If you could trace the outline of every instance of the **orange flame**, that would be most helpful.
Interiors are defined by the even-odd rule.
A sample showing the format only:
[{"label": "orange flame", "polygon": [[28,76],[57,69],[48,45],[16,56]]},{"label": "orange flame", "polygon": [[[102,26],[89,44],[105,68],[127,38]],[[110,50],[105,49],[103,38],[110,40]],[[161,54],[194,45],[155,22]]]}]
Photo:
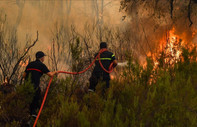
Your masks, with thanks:
[{"label": "orange flame", "polygon": [[26,67],[28,65],[29,61],[30,60],[25,60],[27,61],[20,61],[19,65],[23,67]]},{"label": "orange flame", "polygon": [[[180,62],[182,51],[181,47],[184,45],[185,45],[185,41],[179,36],[175,34],[175,28],[173,27],[167,34],[166,38],[161,40],[159,46],[159,54],[154,54],[153,59],[155,67],[160,64],[159,63],[158,60],[157,62],[158,57],[163,57],[164,59],[164,64],[172,65],[178,62],[179,60]],[[164,56],[161,56],[162,55]]]},{"label": "orange flame", "polygon": [[[180,36],[176,34],[175,33],[175,28],[173,27],[167,34],[165,38],[161,39],[160,42],[158,50],[160,50],[156,53],[154,53],[148,52],[147,56],[152,58],[154,64],[153,71],[157,70],[156,69],[159,65],[165,67],[165,66],[172,67],[174,66],[174,64],[182,60],[183,60],[182,53],[182,47],[186,47],[188,50],[192,50],[196,45],[194,43],[190,42],[189,42],[185,39],[184,38],[186,33],[185,33]],[[154,82],[154,71],[152,76],[152,78],[150,79],[150,83],[151,85],[153,81]],[[192,37],[193,39],[196,34],[196,31],[195,30],[192,34]],[[146,64],[145,64],[143,65],[148,65]]]}]

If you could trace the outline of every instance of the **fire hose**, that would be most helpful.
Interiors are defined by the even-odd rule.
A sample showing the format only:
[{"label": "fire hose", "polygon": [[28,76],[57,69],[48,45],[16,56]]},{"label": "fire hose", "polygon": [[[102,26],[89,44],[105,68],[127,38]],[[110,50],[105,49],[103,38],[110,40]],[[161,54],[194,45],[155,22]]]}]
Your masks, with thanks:
[{"label": "fire hose", "polygon": [[[109,69],[110,70],[106,70],[103,66],[100,59],[100,54],[101,54],[105,51],[107,51],[107,49],[101,49],[98,54],[89,66],[85,69],[79,72],[72,72],[62,71],[58,71],[58,73],[72,74],[74,75],[81,74],[85,72],[91,67],[92,67],[96,60],[98,59],[99,61],[99,63],[101,67],[105,72],[110,73],[113,71],[113,62],[110,64]],[[34,127],[36,126],[38,120],[42,110],[47,96],[51,83],[53,79],[53,77],[51,77],[47,87],[45,93],[42,103],[37,116],[33,126]]]}]

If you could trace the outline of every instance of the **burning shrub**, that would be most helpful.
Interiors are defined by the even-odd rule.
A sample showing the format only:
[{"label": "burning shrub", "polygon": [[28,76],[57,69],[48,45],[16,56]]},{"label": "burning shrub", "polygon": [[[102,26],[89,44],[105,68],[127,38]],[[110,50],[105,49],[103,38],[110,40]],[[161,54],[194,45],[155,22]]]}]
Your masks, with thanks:
[{"label": "burning shrub", "polygon": [[[197,83],[197,72],[196,49],[191,50],[183,47],[181,57],[184,57],[172,65],[174,66],[159,66],[154,69],[154,60],[150,58],[147,58],[147,65],[145,68],[131,57],[128,58],[128,66],[124,69],[126,69],[121,76],[121,80],[115,79],[111,81],[111,87],[103,93],[104,84],[100,82],[97,87],[97,91],[95,93],[81,94],[74,92],[71,86],[73,82],[73,79],[78,80],[73,77],[68,77],[65,79],[55,79],[51,85],[42,113],[38,122],[38,126],[73,126],[80,127],[84,126],[88,127],[93,126],[197,126]],[[5,126],[6,124],[10,126],[19,126],[23,125],[27,122],[28,112],[28,106],[31,101],[33,92],[31,86],[25,83],[24,85],[18,86],[15,92],[5,95],[1,92],[0,97],[0,105],[2,110],[0,110],[0,125]]]}]

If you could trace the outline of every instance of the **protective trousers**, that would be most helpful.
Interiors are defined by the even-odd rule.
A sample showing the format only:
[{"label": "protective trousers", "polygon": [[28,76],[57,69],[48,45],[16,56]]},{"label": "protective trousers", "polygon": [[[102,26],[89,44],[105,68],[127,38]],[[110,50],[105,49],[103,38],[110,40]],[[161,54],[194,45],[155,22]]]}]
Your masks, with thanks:
[{"label": "protective trousers", "polygon": [[37,114],[36,111],[38,108],[39,110],[41,97],[41,92],[40,88],[37,88],[33,98],[32,104],[31,102],[30,107],[30,114],[32,115],[36,115]]},{"label": "protective trousers", "polygon": [[101,73],[92,73],[92,74],[89,80],[90,82],[89,90],[90,89],[95,91],[96,85],[97,85],[99,80],[104,81],[106,84],[106,88],[109,88],[110,82],[109,84],[110,79],[109,74],[104,73],[100,72]]}]

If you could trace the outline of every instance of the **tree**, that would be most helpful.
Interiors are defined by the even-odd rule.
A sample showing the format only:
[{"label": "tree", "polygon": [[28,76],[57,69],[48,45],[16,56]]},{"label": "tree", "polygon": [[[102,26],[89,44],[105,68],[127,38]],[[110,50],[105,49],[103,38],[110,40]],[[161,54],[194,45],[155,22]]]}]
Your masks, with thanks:
[{"label": "tree", "polygon": [[0,22],[1,26],[0,31],[0,53],[1,51],[0,58],[0,73],[2,76],[0,80],[4,82],[2,83],[8,84],[12,83],[17,84],[21,76],[21,72],[20,71],[21,67],[20,65],[22,61],[26,61],[28,57],[27,58],[27,54],[31,48],[35,45],[38,40],[38,31],[37,33],[37,37],[35,41],[32,44],[28,45],[28,41],[26,42],[26,46],[24,49],[20,49],[18,45],[17,32],[15,27],[10,27],[7,25],[6,16],[4,13],[1,13],[0,18]]},{"label": "tree", "polygon": [[130,20],[128,29],[131,31],[130,36],[132,33],[135,39],[135,43],[139,46],[141,50],[138,52],[142,52],[143,49],[144,51],[143,55],[147,55],[147,51],[151,51],[157,47],[159,43],[158,43],[161,38],[165,36],[166,32],[175,27],[175,30],[176,34],[181,35],[185,34],[186,38],[190,43],[192,39],[192,34],[196,28],[197,26],[196,22],[197,10],[197,4],[196,0],[162,0],[121,0],[120,10],[126,13],[127,18],[131,19]]}]

